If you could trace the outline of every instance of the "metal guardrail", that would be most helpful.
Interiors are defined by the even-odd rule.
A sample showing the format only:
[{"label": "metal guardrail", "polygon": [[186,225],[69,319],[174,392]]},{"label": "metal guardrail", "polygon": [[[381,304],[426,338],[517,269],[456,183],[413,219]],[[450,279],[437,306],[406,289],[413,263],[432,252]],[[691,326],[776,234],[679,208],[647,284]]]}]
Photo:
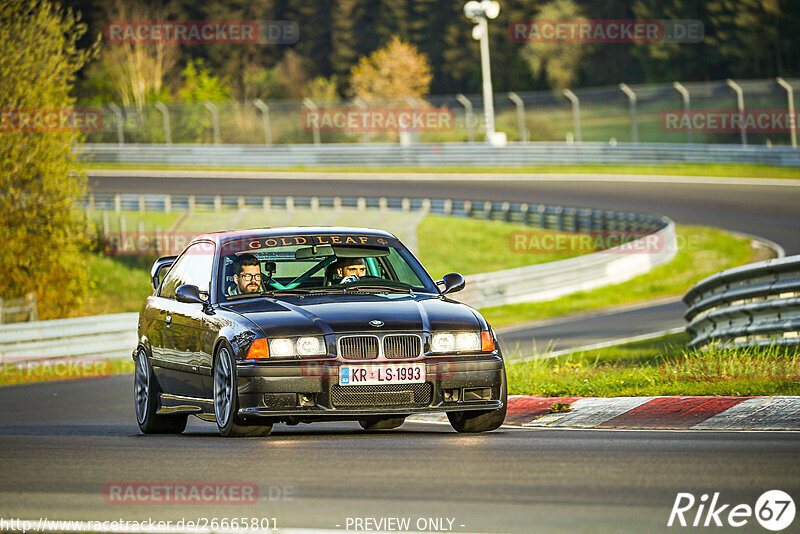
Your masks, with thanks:
[{"label": "metal guardrail", "polygon": [[[676,252],[674,223],[668,219],[651,215],[611,211],[513,203],[475,202],[445,199],[373,198],[251,197],[200,197],[168,195],[92,195],[83,201],[95,209],[138,210],[194,209],[219,210],[227,208],[258,207],[262,209],[318,209],[328,207],[416,211],[424,210],[430,213],[523,223],[535,228],[568,232],[632,232],[645,236],[618,247],[565,260],[502,271],[466,276],[467,288],[453,297],[477,308],[518,302],[550,299],[573,292],[627,280],[671,259]],[[118,314],[0,326],[0,363],[71,357],[128,357],[137,340],[136,328],[138,313]],[[658,249],[641,251],[638,245],[648,239],[659,244]]]},{"label": "metal guardrail", "polygon": [[589,142],[571,144],[552,142],[513,143],[501,148],[479,143],[454,143],[394,144],[364,144],[360,143],[273,145],[142,144],[138,145],[84,144],[80,149],[82,160],[97,163],[234,167],[265,167],[269,168],[350,166],[369,167],[407,166],[412,167],[518,167],[545,164],[575,164],[582,163],[607,164],[718,163],[749,163],[791,167],[800,166],[800,151],[784,146],[748,146],[713,144],[702,145],[696,144],[620,143],[613,145],[607,143]]},{"label": "metal guardrail", "polygon": [[669,262],[677,252],[675,224],[666,218],[663,227],[649,236],[658,245],[650,249],[638,246],[648,238],[634,241],[624,246],[558,261],[495,272],[466,276],[467,288],[452,297],[457,300],[478,308],[518,303],[550,300],[579,291],[586,291],[613,284],[621,283],[648,272],[657,266]]},{"label": "metal guardrail", "polygon": [[700,281],[687,292],[683,299],[689,308],[685,316],[689,324],[686,331],[691,335],[690,347],[697,348],[710,344],[726,346],[737,346],[800,345],[800,255],[768,260],[723,271]]},{"label": "metal guardrail", "polygon": [[138,313],[115,314],[4,325],[0,325],[0,364],[4,365],[19,362],[60,358],[65,357],[106,358],[129,357],[137,341],[137,331]]}]

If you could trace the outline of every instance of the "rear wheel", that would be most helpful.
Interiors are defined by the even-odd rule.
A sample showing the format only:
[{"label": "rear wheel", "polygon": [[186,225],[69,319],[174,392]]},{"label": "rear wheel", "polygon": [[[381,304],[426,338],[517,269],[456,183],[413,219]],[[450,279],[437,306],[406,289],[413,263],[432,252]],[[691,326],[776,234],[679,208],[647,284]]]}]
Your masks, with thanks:
[{"label": "rear wheel", "polygon": [[401,417],[389,418],[374,418],[359,420],[359,423],[362,428],[367,431],[378,430],[387,430],[400,427],[405,422],[405,416]]},{"label": "rear wheel", "polygon": [[458,432],[463,433],[474,433],[490,431],[499,428],[503,423],[506,416],[507,408],[507,390],[505,369],[503,369],[500,392],[500,397],[504,406],[495,410],[483,411],[446,412],[452,427]]},{"label": "rear wheel", "polygon": [[229,346],[223,344],[218,351],[214,366],[214,407],[216,420],[220,433],[225,437],[255,437],[268,435],[272,429],[272,424],[253,426],[243,425],[238,419],[238,395],[236,366]]},{"label": "rear wheel", "polygon": [[159,397],[161,390],[155,378],[146,352],[144,348],[140,348],[135,363],[134,386],[134,394],[137,422],[141,431],[146,434],[158,434],[175,433],[179,434],[184,431],[187,424],[188,415],[163,415],[157,414]]}]

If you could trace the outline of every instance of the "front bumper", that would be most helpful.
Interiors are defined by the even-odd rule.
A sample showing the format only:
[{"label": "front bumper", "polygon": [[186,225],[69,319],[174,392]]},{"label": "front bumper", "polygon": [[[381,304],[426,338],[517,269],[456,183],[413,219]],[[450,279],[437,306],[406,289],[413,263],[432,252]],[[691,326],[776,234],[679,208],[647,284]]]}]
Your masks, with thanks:
[{"label": "front bumper", "polygon": [[[243,362],[237,364],[239,404],[239,416],[244,419],[266,417],[287,417],[310,420],[325,420],[372,415],[402,415],[416,413],[499,409],[506,400],[501,397],[504,372],[503,361],[498,354],[452,358],[426,358],[426,383],[418,385],[366,386],[338,386],[338,370],[340,365],[374,365],[384,363],[405,363],[398,361],[352,361],[342,362],[335,360],[301,361],[249,365]],[[408,402],[403,401],[404,395],[408,395]]]}]

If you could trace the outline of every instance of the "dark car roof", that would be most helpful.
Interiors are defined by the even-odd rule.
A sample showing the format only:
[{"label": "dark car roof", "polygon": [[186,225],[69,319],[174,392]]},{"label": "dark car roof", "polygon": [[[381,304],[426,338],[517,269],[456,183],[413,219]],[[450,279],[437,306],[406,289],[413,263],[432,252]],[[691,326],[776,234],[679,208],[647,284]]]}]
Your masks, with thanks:
[{"label": "dark car roof", "polygon": [[367,228],[347,227],[325,227],[302,226],[298,227],[284,227],[264,228],[208,233],[196,236],[192,241],[206,240],[210,240],[216,243],[223,243],[237,239],[244,239],[256,237],[285,235],[330,234],[349,234],[370,235],[386,237],[397,239],[397,237],[387,231]]}]

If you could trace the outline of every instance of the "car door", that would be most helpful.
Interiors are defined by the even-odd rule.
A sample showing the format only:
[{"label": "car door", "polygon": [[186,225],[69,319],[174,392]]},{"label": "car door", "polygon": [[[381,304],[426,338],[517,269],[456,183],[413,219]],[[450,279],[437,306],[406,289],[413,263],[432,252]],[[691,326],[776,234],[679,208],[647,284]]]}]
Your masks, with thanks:
[{"label": "car door", "polygon": [[[210,347],[206,347],[206,339],[210,330],[209,316],[203,305],[194,303],[173,302],[170,332],[174,360],[178,367],[184,371],[186,381],[184,385],[187,396],[204,397],[202,374],[209,371],[211,367]],[[210,290],[215,251],[213,243],[204,241],[193,244],[186,252],[188,260],[182,275],[182,283],[196,286],[208,297]]]},{"label": "car door", "polygon": [[[213,252],[208,253],[209,243],[199,242],[187,248],[164,279],[159,293],[161,308],[164,314],[163,347],[158,356],[154,355],[154,371],[164,392],[170,394],[192,397],[202,397],[202,381],[199,371],[198,357],[202,336],[202,318],[204,314],[202,305],[182,303],[175,300],[175,292],[178,287],[185,284],[197,285],[203,291],[208,291],[213,261]],[[204,279],[207,275],[208,280],[203,288]],[[203,272],[209,273],[204,277]]]}]

